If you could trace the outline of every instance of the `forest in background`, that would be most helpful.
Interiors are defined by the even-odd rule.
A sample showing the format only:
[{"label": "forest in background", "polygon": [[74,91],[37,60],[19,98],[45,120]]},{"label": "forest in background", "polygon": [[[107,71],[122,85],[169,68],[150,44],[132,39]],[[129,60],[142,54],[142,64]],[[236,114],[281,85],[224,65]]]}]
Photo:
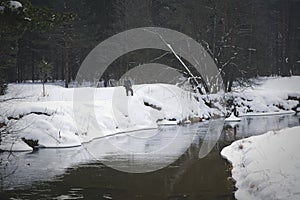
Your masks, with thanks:
[{"label": "forest in background", "polygon": [[[300,74],[300,0],[184,0],[132,0],[128,1],[118,0],[83,0],[79,1],[71,0],[19,0],[22,4],[22,8],[14,9],[7,9],[8,1],[1,1],[0,20],[0,84],[12,82],[63,80],[66,82],[65,86],[76,77],[77,72],[82,62],[87,55],[95,46],[109,37],[122,31],[134,28],[151,26],[169,28],[184,33],[203,45],[211,55],[222,72],[224,82],[227,90],[230,91],[233,81],[239,81],[243,83],[245,79],[258,76],[274,75],[287,76]],[[118,77],[119,71],[143,64],[165,53],[146,49],[130,53],[119,58],[112,65],[111,70],[105,74],[105,79]],[[155,61],[180,67],[180,63],[171,52]]]}]

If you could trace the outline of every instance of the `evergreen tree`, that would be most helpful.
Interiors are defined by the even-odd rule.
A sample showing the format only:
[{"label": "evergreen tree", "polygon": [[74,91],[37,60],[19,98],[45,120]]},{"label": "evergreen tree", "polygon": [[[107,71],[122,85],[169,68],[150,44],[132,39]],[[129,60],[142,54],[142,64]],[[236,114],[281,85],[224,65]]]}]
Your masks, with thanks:
[{"label": "evergreen tree", "polygon": [[4,1],[1,3],[0,24],[1,28],[0,33],[0,43],[1,41],[0,50],[1,54],[0,65],[1,66],[0,71],[2,82],[5,82],[17,80],[20,82],[25,78],[25,72],[22,65],[29,63],[27,59],[23,59],[29,57],[23,53],[29,48],[30,49],[26,40],[31,34],[35,32],[42,33],[52,28],[56,25],[64,21],[72,19],[73,15],[69,13],[60,13],[45,7],[35,7],[27,0],[21,0],[20,2],[16,1],[12,2],[17,3],[18,7],[12,7],[11,4],[12,1]]}]

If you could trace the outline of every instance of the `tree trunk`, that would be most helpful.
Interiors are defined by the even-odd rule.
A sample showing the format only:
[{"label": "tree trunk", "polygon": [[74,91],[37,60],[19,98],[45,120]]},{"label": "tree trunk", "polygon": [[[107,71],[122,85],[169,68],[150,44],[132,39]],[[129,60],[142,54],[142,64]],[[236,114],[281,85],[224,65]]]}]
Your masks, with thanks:
[{"label": "tree trunk", "polygon": [[35,80],[34,73],[35,69],[34,64],[34,53],[35,52],[31,51],[31,76],[32,82],[33,84]]},{"label": "tree trunk", "polygon": [[69,52],[66,40],[65,38],[65,88],[68,88],[69,78]]},{"label": "tree trunk", "polygon": [[43,86],[43,97],[47,96],[45,94],[45,84],[44,80],[42,84]]}]

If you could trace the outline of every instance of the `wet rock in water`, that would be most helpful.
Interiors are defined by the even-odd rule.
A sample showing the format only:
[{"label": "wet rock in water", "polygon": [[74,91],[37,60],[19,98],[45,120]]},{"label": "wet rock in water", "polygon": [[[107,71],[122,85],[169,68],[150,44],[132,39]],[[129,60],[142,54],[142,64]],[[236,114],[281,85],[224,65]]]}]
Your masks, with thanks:
[{"label": "wet rock in water", "polygon": [[193,124],[194,123],[201,122],[202,120],[202,118],[200,117],[191,117],[190,120]]}]

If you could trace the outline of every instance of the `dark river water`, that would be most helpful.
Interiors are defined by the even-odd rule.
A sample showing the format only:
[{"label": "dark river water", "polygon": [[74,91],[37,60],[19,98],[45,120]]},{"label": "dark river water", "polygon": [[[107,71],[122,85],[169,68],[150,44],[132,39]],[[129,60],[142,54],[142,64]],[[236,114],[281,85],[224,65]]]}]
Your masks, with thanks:
[{"label": "dark river water", "polygon": [[0,170],[1,174],[1,182],[0,199],[127,199],[165,199],[170,200],[193,199],[234,199],[234,184],[230,177],[230,165],[220,155],[220,151],[235,140],[264,133],[270,130],[278,130],[299,125],[300,117],[293,115],[285,115],[281,116],[255,117],[244,117],[238,124],[224,124],[223,120],[215,120],[182,126],[170,126],[152,130],[147,130],[117,135],[95,140],[80,147],[63,149],[42,149],[28,153],[0,154],[2,161]]}]

